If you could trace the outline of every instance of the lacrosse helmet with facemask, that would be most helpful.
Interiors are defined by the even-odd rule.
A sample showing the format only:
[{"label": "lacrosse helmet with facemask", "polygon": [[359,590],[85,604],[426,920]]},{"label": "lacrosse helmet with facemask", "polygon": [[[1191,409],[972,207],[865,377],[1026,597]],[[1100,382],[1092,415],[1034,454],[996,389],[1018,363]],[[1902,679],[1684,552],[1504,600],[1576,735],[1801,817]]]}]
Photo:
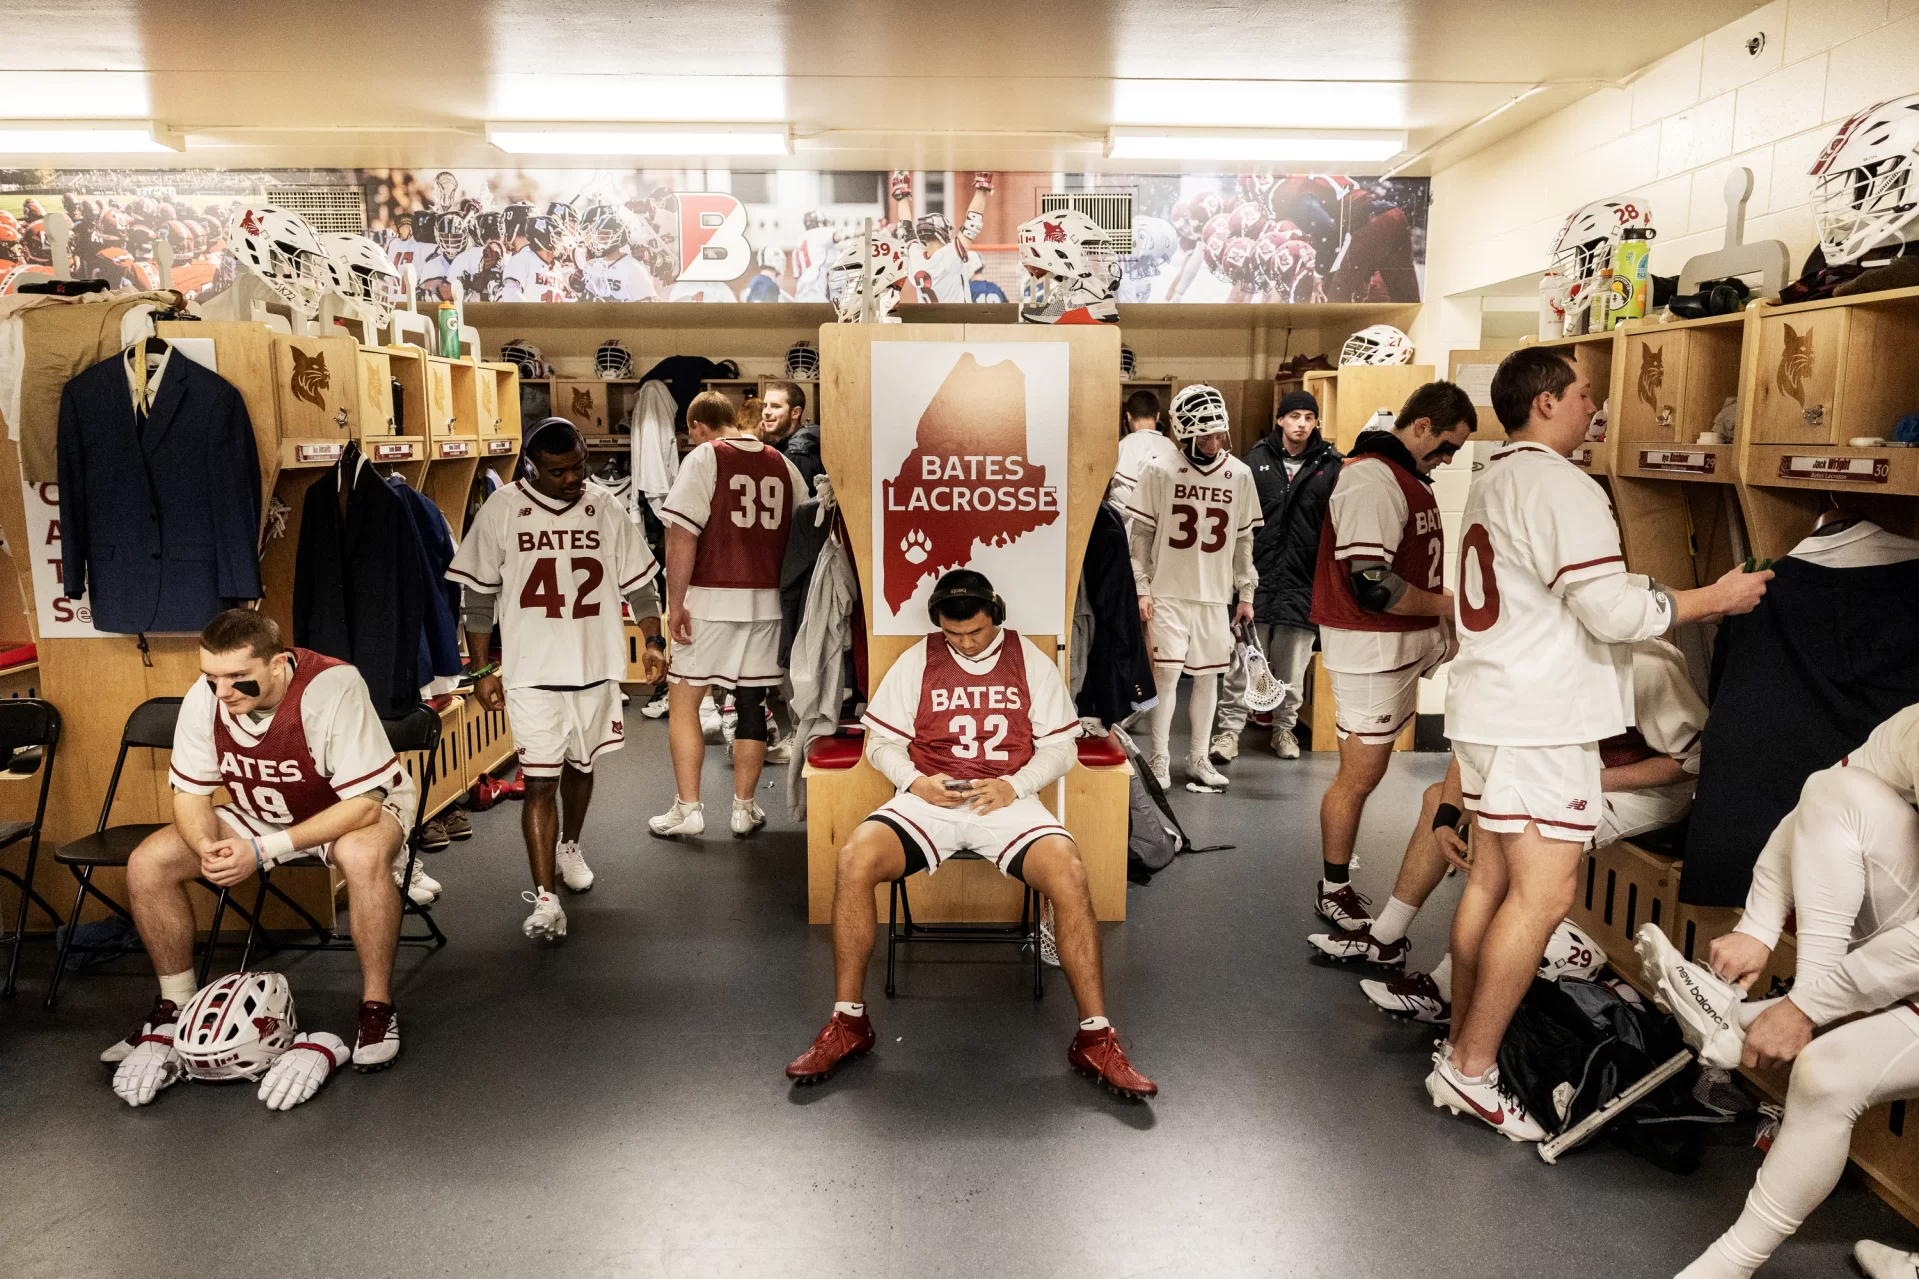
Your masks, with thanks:
[{"label": "lacrosse helmet with facemask", "polygon": [[627,347],[616,339],[610,337],[597,348],[595,356],[595,373],[601,380],[614,380],[628,378],[632,371],[632,356]]},{"label": "lacrosse helmet with facemask", "polygon": [[292,1045],[298,1031],[290,991],[284,975],[270,972],[240,972],[227,975],[202,988],[180,1011],[174,1044],[189,1078],[205,1081],[257,1079]]},{"label": "lacrosse helmet with facemask", "polygon": [[348,297],[371,305],[383,319],[401,303],[403,296],[403,284],[399,273],[384,250],[366,235],[330,232],[320,238],[332,265],[337,287]]},{"label": "lacrosse helmet with facemask", "polygon": [[819,375],[819,354],[809,343],[802,341],[794,344],[787,352],[785,366],[785,377],[789,380],[799,382],[816,380]]},{"label": "lacrosse helmet with facemask", "polygon": [[1230,431],[1230,418],[1222,394],[1210,385],[1198,383],[1183,388],[1174,396],[1170,409],[1174,437],[1182,445],[1188,445],[1207,436]]},{"label": "lacrosse helmet with facemask", "polygon": [[1828,265],[1854,263],[1877,247],[1902,243],[1919,212],[1919,174],[1914,173],[1914,161],[1919,152],[1919,94],[1915,94],[1881,103],[1856,113],[1841,125],[1809,170],[1815,180],[1810,204]]},{"label": "lacrosse helmet with facemask", "polygon": [[900,244],[888,236],[876,233],[869,237],[853,236],[842,242],[840,251],[829,273],[829,287],[833,289],[838,323],[854,323],[863,320],[863,303],[869,286],[873,291],[872,306],[874,320],[886,317],[899,299],[899,290],[906,277],[906,263]]},{"label": "lacrosse helmet with facemask", "polygon": [[234,217],[228,247],[239,269],[253,275],[304,317],[316,315],[320,297],[334,280],[323,248],[313,228],[300,215],[266,203],[243,204]]},{"label": "lacrosse helmet with facemask", "polygon": [[1409,336],[1394,326],[1383,324],[1376,324],[1362,329],[1352,335],[1341,348],[1338,364],[1342,366],[1353,365],[1399,365],[1412,363],[1414,356],[1414,346]]},{"label": "lacrosse helmet with facemask", "polygon": [[1602,269],[1610,268],[1623,231],[1628,227],[1651,228],[1651,206],[1638,200],[1607,200],[1592,202],[1573,211],[1559,229],[1552,246],[1548,270],[1562,277],[1562,310],[1589,302]]}]

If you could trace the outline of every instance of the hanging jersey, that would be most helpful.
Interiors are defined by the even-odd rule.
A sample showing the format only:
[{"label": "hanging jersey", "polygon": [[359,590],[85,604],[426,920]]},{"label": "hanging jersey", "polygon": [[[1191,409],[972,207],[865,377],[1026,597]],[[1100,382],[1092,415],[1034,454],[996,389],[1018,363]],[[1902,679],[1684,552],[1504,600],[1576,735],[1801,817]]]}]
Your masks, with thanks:
[{"label": "hanging jersey", "polygon": [[1078,731],[1078,717],[1057,666],[1026,638],[1004,629],[991,647],[976,658],[961,658],[938,632],[901,654],[884,677],[864,716],[868,729],[905,740],[915,767],[929,777],[941,773],[959,779],[1011,776],[1033,757],[1035,743]]},{"label": "hanging jersey", "polygon": [[583,271],[586,295],[589,299],[599,301],[649,301],[654,299],[656,291],[652,276],[627,252],[613,258],[597,257],[588,260]]},{"label": "hanging jersey", "polygon": [[1223,451],[1206,470],[1195,466],[1185,454],[1176,452],[1171,460],[1147,466],[1124,511],[1135,527],[1150,536],[1154,554],[1150,565],[1134,566],[1140,593],[1207,603],[1232,603],[1242,583],[1236,581],[1237,542],[1248,538],[1247,562],[1250,566],[1250,537],[1264,522],[1251,471],[1243,462]]},{"label": "hanging jersey", "polygon": [[955,243],[948,242],[929,255],[922,246],[915,245],[909,258],[909,275],[923,302],[966,302],[970,300],[965,260]]},{"label": "hanging jersey", "polygon": [[598,483],[588,481],[581,497],[569,505],[542,495],[524,480],[494,492],[477,513],[445,576],[466,588],[499,596],[498,618],[503,640],[503,681],[506,687],[579,687],[623,678],[628,664],[621,621],[623,597],[655,577],[659,569],[639,526],[628,519],[620,500]]},{"label": "hanging jersey", "polygon": [[1581,623],[1564,598],[1570,585],[1625,570],[1614,516],[1601,486],[1567,459],[1534,442],[1520,442],[1495,451],[1470,491],[1465,512],[1456,608],[1460,649],[1448,682],[1446,732],[1456,740],[1493,745],[1569,745],[1600,741],[1623,733],[1635,721],[1630,645],[1603,642]]},{"label": "hanging jersey", "polygon": [[1344,462],[1321,525],[1309,620],[1316,625],[1371,632],[1427,631],[1440,625],[1438,617],[1404,616],[1364,609],[1359,604],[1350,578],[1353,561],[1385,561],[1396,575],[1413,587],[1436,593],[1443,590],[1444,540],[1439,511],[1430,485],[1386,456],[1370,453]]},{"label": "hanging jersey", "polygon": [[564,278],[565,268],[558,258],[552,264],[545,261],[528,245],[510,257],[503,271],[502,301],[554,302],[570,300]]},{"label": "hanging jersey", "polygon": [[705,620],[758,621],[778,619],[780,576],[793,509],[807,486],[786,456],[753,437],[731,436],[701,444],[686,456],[662,509],[662,519],[696,535],[698,547],[686,605],[694,617]]},{"label": "hanging jersey", "polygon": [[1179,457],[1178,447],[1167,436],[1156,430],[1130,432],[1120,442],[1117,465],[1108,489],[1107,499],[1125,508],[1147,467],[1161,461],[1171,462]]},{"label": "hanging jersey", "polygon": [[417,786],[396,757],[374,709],[363,679],[354,667],[305,649],[294,649],[294,670],[287,693],[264,723],[228,714],[204,680],[197,680],[182,700],[169,769],[170,785],[186,794],[209,795],[223,785],[256,834],[308,821],[340,801],[377,789],[386,791],[384,803],[409,828],[417,799]]},{"label": "hanging jersey", "polygon": [[828,273],[836,255],[835,246],[839,234],[831,227],[816,227],[804,232],[793,250],[792,263],[795,276],[795,300],[802,302],[828,302]]}]

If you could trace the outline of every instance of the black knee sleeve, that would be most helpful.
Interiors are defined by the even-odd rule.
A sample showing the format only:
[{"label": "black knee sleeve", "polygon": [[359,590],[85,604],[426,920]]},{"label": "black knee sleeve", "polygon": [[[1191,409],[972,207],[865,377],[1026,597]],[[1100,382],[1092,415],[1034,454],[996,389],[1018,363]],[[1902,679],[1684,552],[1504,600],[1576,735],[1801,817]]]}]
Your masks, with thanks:
[{"label": "black knee sleeve", "polygon": [[733,696],[737,715],[735,730],[735,740],[763,742],[768,741],[765,705],[766,689],[758,687],[741,687],[734,690]]}]

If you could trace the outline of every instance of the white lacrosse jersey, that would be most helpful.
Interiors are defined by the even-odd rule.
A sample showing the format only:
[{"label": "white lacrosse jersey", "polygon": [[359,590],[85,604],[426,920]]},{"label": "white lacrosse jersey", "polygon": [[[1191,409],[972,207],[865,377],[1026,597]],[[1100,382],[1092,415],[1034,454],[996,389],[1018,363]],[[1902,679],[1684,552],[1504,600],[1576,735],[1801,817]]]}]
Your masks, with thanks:
[{"label": "white lacrosse jersey", "polygon": [[499,595],[497,614],[503,642],[503,681],[506,687],[581,687],[624,677],[627,667],[622,618],[623,597],[658,576],[659,568],[638,525],[629,520],[620,498],[590,479],[581,497],[567,506],[543,495],[522,479],[499,489],[487,499],[461,542],[446,576],[467,589]]},{"label": "white lacrosse jersey", "polygon": [[586,298],[597,301],[649,301],[654,299],[656,290],[652,275],[627,252],[613,258],[597,257],[588,260],[583,270]]},{"label": "white lacrosse jersey", "polygon": [[396,236],[389,241],[386,248],[389,258],[396,270],[402,271],[406,265],[416,266],[416,279],[421,278],[418,268],[434,250],[434,245]]},{"label": "white lacrosse jersey", "polygon": [[792,266],[796,282],[795,300],[803,302],[828,302],[828,274],[837,255],[837,233],[832,227],[816,227],[804,232],[792,252]]},{"label": "white lacrosse jersey", "polygon": [[549,265],[529,244],[509,258],[503,270],[502,301],[554,302],[570,300],[566,287],[565,276],[568,269],[558,257]]},{"label": "white lacrosse jersey", "polygon": [[430,281],[449,281],[455,278],[455,259],[437,250],[417,266],[417,280],[423,287]]},{"label": "white lacrosse jersey", "polygon": [[1564,457],[1533,441],[1501,446],[1471,486],[1464,515],[1456,609],[1459,654],[1452,666],[1447,695],[1446,734],[1453,739],[1488,745],[1544,746],[1594,743],[1624,732],[1636,722],[1630,645],[1603,642],[1581,623],[1563,597],[1572,584],[1626,571],[1613,512],[1601,486]]},{"label": "white lacrosse jersey", "polygon": [[949,241],[929,256],[921,245],[914,244],[909,251],[909,279],[919,292],[921,301],[956,302],[970,302],[970,290],[967,283],[966,261],[955,243]]},{"label": "white lacrosse jersey", "polygon": [[1236,600],[1235,557],[1237,543],[1263,526],[1263,517],[1250,467],[1223,450],[1207,469],[1198,468],[1184,453],[1176,451],[1172,459],[1147,465],[1125,509],[1138,537],[1142,529],[1150,538],[1154,553],[1151,565],[1134,564],[1140,594],[1226,605]]},{"label": "white lacrosse jersey", "polygon": [[1117,465],[1109,485],[1107,499],[1124,508],[1137,487],[1141,476],[1147,467],[1161,461],[1171,462],[1179,458],[1179,450],[1176,444],[1159,430],[1129,432],[1120,442]]},{"label": "white lacrosse jersey", "polygon": [[1919,803],[1919,703],[1900,711],[1872,731],[1864,744],[1842,760],[1844,766],[1863,769],[1895,789],[1907,804]]}]

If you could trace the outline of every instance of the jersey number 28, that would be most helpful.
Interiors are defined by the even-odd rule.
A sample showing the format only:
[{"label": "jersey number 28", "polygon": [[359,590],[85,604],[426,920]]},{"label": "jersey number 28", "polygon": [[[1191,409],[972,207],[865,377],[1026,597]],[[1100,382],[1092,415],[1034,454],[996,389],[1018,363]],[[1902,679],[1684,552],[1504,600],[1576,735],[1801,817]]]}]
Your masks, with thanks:
[{"label": "jersey number 28", "polygon": [[[1009,731],[1009,723],[1005,715],[987,715],[982,723],[969,715],[954,716],[949,720],[948,730],[960,739],[952,748],[953,756],[965,759],[981,758],[994,761],[1004,761],[1010,758],[1009,753],[1001,748]],[[983,744],[979,739],[982,727],[989,735]]]},{"label": "jersey number 28", "polygon": [[[549,618],[558,619],[568,615],[565,596],[559,585],[556,556],[543,556],[536,560],[523,585],[519,599],[521,608],[543,610]],[[576,586],[570,616],[577,619],[599,616],[601,609],[600,602],[586,602],[605,578],[605,567],[600,559],[592,557],[572,557],[569,564]]]},{"label": "jersey number 28", "polygon": [[[1173,505],[1170,511],[1177,525],[1167,543],[1168,549],[1181,550],[1190,548],[1198,541],[1201,553],[1214,553],[1226,546],[1226,536],[1230,521],[1230,512],[1224,508],[1212,507],[1198,508],[1181,503]],[[1204,541],[1200,541],[1198,529],[1203,518],[1207,530]]]},{"label": "jersey number 28", "polygon": [[729,486],[739,498],[739,508],[730,513],[731,522],[739,528],[750,529],[757,523],[766,530],[775,530],[779,528],[785,505],[785,484],[776,476],[764,476],[756,482],[752,476],[736,473],[729,479]]}]

